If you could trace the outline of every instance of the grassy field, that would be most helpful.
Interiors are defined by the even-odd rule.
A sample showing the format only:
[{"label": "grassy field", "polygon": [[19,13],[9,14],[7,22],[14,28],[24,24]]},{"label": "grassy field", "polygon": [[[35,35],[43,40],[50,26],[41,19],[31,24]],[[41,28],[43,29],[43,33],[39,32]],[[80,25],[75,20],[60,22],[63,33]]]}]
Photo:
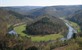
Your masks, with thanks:
[{"label": "grassy field", "polygon": [[62,35],[58,34],[52,34],[50,35],[40,36],[36,36],[32,37],[34,36],[30,37],[32,38],[32,41],[37,41],[35,42],[44,41],[55,40],[58,38],[64,37]]},{"label": "grassy field", "polygon": [[15,27],[14,30],[19,34],[22,36],[26,36],[26,34],[22,32],[25,30],[25,26],[27,25],[20,25],[22,26]]},{"label": "grassy field", "polygon": [[81,32],[80,26],[76,23],[74,22],[69,21],[71,26],[77,30],[77,32]]},{"label": "grassy field", "polygon": [[69,22],[72,27],[78,31],[76,32],[81,32],[80,26],[76,23],[68,20],[65,20],[65,18],[60,18],[67,22]]},{"label": "grassy field", "polygon": [[22,25],[14,28],[16,32],[22,36],[27,36],[31,37],[32,41],[38,42],[43,41],[56,40],[58,38],[60,38],[64,36],[60,34],[54,34],[42,36],[34,36],[28,35],[22,32],[25,30],[25,26],[27,25]]}]

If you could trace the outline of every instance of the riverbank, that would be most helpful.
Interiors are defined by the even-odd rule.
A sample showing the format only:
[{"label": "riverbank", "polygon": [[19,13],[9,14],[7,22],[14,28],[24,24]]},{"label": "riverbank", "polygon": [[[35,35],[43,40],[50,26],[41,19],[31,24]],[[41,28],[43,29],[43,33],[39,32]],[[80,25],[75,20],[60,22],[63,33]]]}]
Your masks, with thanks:
[{"label": "riverbank", "polygon": [[77,33],[77,30],[71,26],[70,22],[67,20],[63,18],[59,18],[64,21],[64,22],[68,28],[68,32],[66,36],[60,39],[62,40],[62,41],[71,39],[74,33]]},{"label": "riverbank", "polygon": [[78,33],[81,32],[81,28],[80,27],[77,23],[70,21],[69,20],[70,25],[76,30],[77,30]]}]

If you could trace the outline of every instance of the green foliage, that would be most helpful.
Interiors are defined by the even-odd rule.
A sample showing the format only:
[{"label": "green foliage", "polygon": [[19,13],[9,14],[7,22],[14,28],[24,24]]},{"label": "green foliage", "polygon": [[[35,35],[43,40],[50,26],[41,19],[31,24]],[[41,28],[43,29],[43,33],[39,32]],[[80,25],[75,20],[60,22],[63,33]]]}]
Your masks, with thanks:
[{"label": "green foliage", "polygon": [[71,18],[68,19],[70,20],[77,23],[79,25],[80,25],[82,31],[82,10],[79,10],[74,13],[76,14],[73,14]]},{"label": "green foliage", "polygon": [[80,45],[78,46],[82,47],[82,37],[78,37],[76,40],[76,42]]},{"label": "green foliage", "polygon": [[26,36],[26,35],[23,31],[25,30],[26,24],[25,24],[23,25],[22,25],[15,27],[14,28],[15,31],[22,36]]},{"label": "green foliage", "polygon": [[74,44],[70,44],[64,49],[67,50],[78,50],[79,49],[79,45],[76,43],[72,43]]},{"label": "green foliage", "polygon": [[75,42],[74,38],[73,40],[69,41],[67,46],[66,46],[65,50],[78,50],[79,48],[79,44]]},{"label": "green foliage", "polygon": [[[66,30],[67,28],[66,26],[62,20],[55,17],[49,16],[47,15],[47,16],[44,15],[44,16],[42,16],[43,18],[40,19],[39,20],[35,20],[36,22],[33,23],[31,24],[26,26],[26,31],[25,32],[26,34],[30,34],[30,35],[46,35],[46,34],[56,34],[62,32],[62,33],[65,33]],[[45,16],[45,17],[44,16]]]},{"label": "green foliage", "polygon": [[[0,39],[3,39],[4,38],[6,34],[8,29],[7,28],[7,24],[6,19],[3,18],[5,17],[0,16]],[[1,12],[0,11],[0,13],[1,13]]]},{"label": "green foliage", "polygon": [[14,28],[17,33],[21,36],[26,36],[31,37],[31,40],[37,42],[43,41],[56,40],[58,38],[63,37],[60,32],[59,34],[54,34],[42,36],[38,35],[39,36],[34,36],[28,35],[23,32],[25,30],[25,26],[27,25],[21,25],[19,26]]},{"label": "green foliage", "polygon": [[77,23],[70,21],[70,25],[75,29],[78,31],[76,32],[81,32],[81,28],[80,27]]}]

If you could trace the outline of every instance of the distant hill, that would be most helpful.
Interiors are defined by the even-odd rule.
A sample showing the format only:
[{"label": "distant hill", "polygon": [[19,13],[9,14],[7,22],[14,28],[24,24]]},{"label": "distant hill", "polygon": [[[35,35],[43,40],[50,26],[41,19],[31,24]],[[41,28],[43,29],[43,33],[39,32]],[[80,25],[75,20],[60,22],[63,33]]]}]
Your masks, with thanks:
[{"label": "distant hill", "polygon": [[80,10],[76,11],[70,18],[67,19],[70,20],[79,24],[82,30],[82,10]]},{"label": "distant hill", "polygon": [[31,10],[39,8],[43,8],[40,6],[14,6],[10,7],[0,7],[3,9],[14,11],[23,15],[26,14]]},{"label": "distant hill", "polygon": [[0,17],[4,17],[4,20],[5,18],[9,25],[10,24],[15,24],[20,23],[24,21],[25,23],[25,19],[27,21],[31,18],[25,17],[25,16],[13,11],[9,10],[5,10],[1,8],[0,9]]},{"label": "distant hill", "polygon": [[50,6],[37,9],[34,9],[29,12],[29,14],[26,14],[30,17],[33,18],[43,15],[47,14],[52,16],[61,17],[65,17],[69,16],[75,12],[75,11],[80,10],[82,9],[82,6],[80,5],[76,5],[78,6],[75,5],[73,6]]},{"label": "distant hill", "polygon": [[[75,14],[73,13],[79,10],[82,10],[82,5],[75,5],[69,6],[71,5],[67,6],[48,6],[44,7],[36,6],[24,6],[10,7],[0,7],[0,12],[2,12],[2,14],[6,14],[3,16],[6,16],[8,21],[10,22],[8,23],[20,23],[21,21],[26,22],[28,21],[29,22],[28,20],[30,20],[34,19],[38,17],[43,17],[41,16],[46,15],[58,17],[67,17],[73,14]],[[0,15],[1,16],[2,16],[4,15]]]},{"label": "distant hill", "polygon": [[34,22],[29,25],[27,23],[26,29],[26,33],[30,34],[31,35],[41,35],[52,34],[61,33],[59,32],[63,33],[61,32],[65,33],[67,29],[67,28],[64,22],[61,20],[55,17],[49,16],[45,15],[47,16],[41,16],[43,17],[38,20],[33,20],[36,22]]},{"label": "distant hill", "polygon": [[39,16],[41,16],[47,14],[51,16],[62,17],[67,17],[74,13],[74,12],[78,10],[82,10],[82,5],[68,5],[66,6],[47,6],[43,7],[39,6],[25,6],[11,7],[0,7],[3,9],[9,10],[13,11],[22,15],[24,15],[31,18],[35,18]]}]

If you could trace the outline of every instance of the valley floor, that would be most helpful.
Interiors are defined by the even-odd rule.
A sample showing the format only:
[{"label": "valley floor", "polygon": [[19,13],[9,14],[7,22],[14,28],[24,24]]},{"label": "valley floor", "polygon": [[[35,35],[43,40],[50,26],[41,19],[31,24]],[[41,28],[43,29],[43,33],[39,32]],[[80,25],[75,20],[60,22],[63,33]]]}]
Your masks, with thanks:
[{"label": "valley floor", "polygon": [[62,33],[54,34],[53,34],[42,36],[36,36],[28,35],[22,32],[26,29],[25,28],[26,24],[23,25],[21,25],[19,26],[14,28],[16,32],[22,36],[26,36],[31,37],[32,41],[37,42],[44,41],[55,40],[59,38],[62,38],[64,36],[60,34]]}]

